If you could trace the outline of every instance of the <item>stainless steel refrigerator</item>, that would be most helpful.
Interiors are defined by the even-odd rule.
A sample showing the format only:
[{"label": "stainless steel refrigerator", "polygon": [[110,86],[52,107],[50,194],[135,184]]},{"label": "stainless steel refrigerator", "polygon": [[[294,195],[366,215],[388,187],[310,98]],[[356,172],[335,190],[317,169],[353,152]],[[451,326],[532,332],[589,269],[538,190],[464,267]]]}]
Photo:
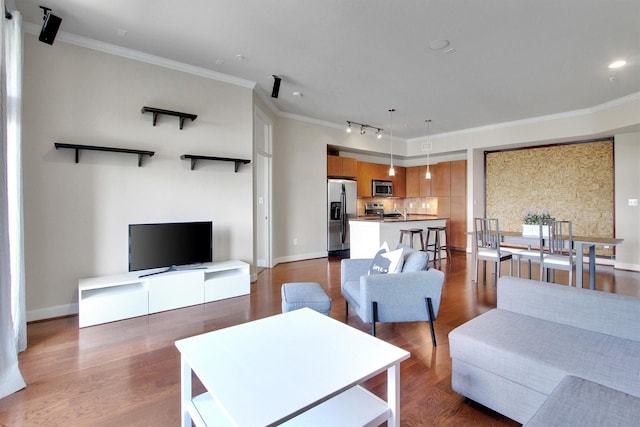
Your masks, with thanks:
[{"label": "stainless steel refrigerator", "polygon": [[328,199],[327,203],[328,215],[328,252],[330,256],[341,255],[349,255],[350,244],[349,219],[357,216],[357,185],[356,181],[343,179],[328,179]]}]

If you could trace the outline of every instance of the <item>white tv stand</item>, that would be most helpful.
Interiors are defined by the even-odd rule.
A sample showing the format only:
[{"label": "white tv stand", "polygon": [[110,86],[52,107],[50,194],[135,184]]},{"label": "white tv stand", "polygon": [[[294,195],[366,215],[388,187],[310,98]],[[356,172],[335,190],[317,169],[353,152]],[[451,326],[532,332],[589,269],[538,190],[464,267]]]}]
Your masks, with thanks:
[{"label": "white tv stand", "polygon": [[203,264],[195,269],[180,269],[140,278],[141,275],[163,271],[163,269],[144,270],[109,276],[80,279],[78,289],[79,327],[84,327],[208,302],[249,294],[250,290],[250,273],[249,264],[241,261],[227,261]]}]

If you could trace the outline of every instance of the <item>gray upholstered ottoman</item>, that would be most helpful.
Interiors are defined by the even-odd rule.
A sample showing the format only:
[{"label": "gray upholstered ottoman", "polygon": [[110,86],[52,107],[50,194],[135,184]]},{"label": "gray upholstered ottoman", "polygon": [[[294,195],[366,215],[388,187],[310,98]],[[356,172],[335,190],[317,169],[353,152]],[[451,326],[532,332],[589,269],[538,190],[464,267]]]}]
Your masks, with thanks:
[{"label": "gray upholstered ottoman", "polygon": [[575,376],[566,376],[551,393],[543,404],[525,426],[530,427],[590,426],[599,427],[609,426],[613,427],[632,426],[637,426],[640,419],[640,398],[625,393]]},{"label": "gray upholstered ottoman", "polygon": [[331,308],[331,298],[325,292],[319,283],[309,282],[301,282],[299,283],[284,283],[281,288],[282,306],[282,312],[287,312],[302,308],[307,307],[324,314],[328,315]]}]

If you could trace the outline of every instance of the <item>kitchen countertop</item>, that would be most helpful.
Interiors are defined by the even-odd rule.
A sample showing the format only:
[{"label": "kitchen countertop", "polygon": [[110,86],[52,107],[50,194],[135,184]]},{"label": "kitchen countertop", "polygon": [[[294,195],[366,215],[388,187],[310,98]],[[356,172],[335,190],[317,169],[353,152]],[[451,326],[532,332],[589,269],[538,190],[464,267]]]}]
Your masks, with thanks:
[{"label": "kitchen countertop", "polygon": [[406,222],[402,217],[396,218],[388,217],[383,220],[379,217],[370,216],[353,218],[349,221],[350,229],[350,258],[373,258],[384,242],[386,242],[391,246],[398,242],[401,235],[401,230],[411,228],[417,228],[423,230],[432,226],[442,226],[446,225],[448,218],[436,215],[408,214]]},{"label": "kitchen countertop", "polygon": [[407,214],[407,219],[405,220],[402,216],[396,217],[390,217],[380,218],[380,216],[375,216],[371,215],[367,216],[359,216],[355,218],[349,219],[352,221],[382,222],[403,222],[416,221],[439,220],[446,220],[450,219],[446,217],[442,217],[435,215],[413,214]]}]

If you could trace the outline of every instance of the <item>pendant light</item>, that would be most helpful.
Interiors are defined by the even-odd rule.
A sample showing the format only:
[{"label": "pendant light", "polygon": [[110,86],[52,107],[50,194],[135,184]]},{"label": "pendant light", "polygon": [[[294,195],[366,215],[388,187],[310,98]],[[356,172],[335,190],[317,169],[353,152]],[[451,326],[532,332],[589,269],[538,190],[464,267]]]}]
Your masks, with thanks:
[{"label": "pendant light", "polygon": [[390,117],[390,161],[389,176],[395,176],[395,172],[393,164],[393,113],[396,109],[389,109]]},{"label": "pendant light", "polygon": [[431,147],[429,139],[431,118],[424,121],[427,123],[427,167],[425,177],[425,179],[429,180],[431,179],[430,166],[430,155]]}]

